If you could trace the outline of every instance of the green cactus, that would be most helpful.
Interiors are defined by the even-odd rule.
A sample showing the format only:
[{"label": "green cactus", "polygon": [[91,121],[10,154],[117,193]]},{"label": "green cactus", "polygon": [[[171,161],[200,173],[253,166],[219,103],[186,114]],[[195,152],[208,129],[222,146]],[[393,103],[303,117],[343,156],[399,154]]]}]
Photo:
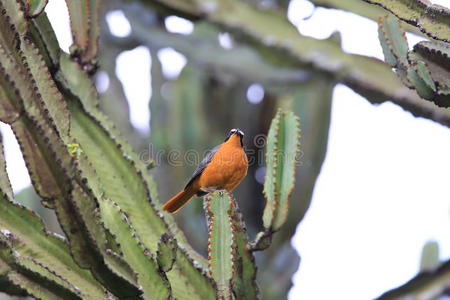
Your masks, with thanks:
[{"label": "green cactus", "polygon": [[[264,187],[240,187],[235,194],[241,201],[246,223],[233,194],[227,192],[211,194],[204,201],[209,240],[199,248],[190,236],[186,237],[173,216],[161,211],[156,182],[166,170],[160,166],[150,171],[147,167],[156,165],[151,158],[143,162],[113,122],[100,110],[109,99],[100,99],[91,77],[97,68],[100,28],[99,21],[105,19],[100,0],[67,1],[74,44],[69,55],[60,50],[56,37],[44,11],[47,0],[0,0],[0,120],[11,127],[20,145],[36,194],[32,208],[54,212],[65,237],[52,233],[34,212],[15,202],[26,194],[14,195],[8,177],[0,139],[0,291],[13,295],[48,299],[258,299],[272,292],[268,287],[257,285],[258,277],[273,278],[257,271],[256,263],[268,258],[275,260],[287,252],[273,246],[286,245],[297,218],[291,217],[301,205],[302,217],[309,204],[310,195],[288,215],[289,199],[293,190],[300,136],[298,118],[287,109],[279,110],[270,124],[276,106],[289,107],[279,101],[286,85],[303,84],[315,92],[318,87],[305,81],[311,71],[327,73],[327,99],[335,79],[345,82],[371,99],[388,96],[399,102],[415,103],[409,109],[424,109],[419,114],[436,117],[441,123],[450,124],[444,113],[424,105],[415,105],[416,97],[399,93],[404,88],[384,64],[365,57],[345,54],[332,39],[321,41],[303,37],[275,10],[261,10],[236,0],[226,3],[237,12],[229,15],[224,5],[215,10],[204,10],[201,1],[154,1],[153,5],[205,20],[202,24],[196,24],[194,34],[187,36],[173,35],[162,28],[161,15],[155,14],[151,29],[147,26],[149,9],[140,5],[123,7],[126,15],[137,19],[132,22],[133,33],[126,46],[115,49],[115,54],[145,42],[151,47],[154,74],[161,71],[154,52],[163,47],[171,46],[186,54],[190,61],[176,81],[159,76],[153,83],[152,111],[162,115],[152,115],[152,133],[161,149],[171,149],[177,146],[202,150],[222,135],[223,127],[252,123],[246,130],[247,136],[268,131]],[[380,34],[391,64],[423,97],[437,101],[448,94],[448,47],[445,43],[421,42],[410,52],[394,19],[387,22],[388,29]],[[254,82],[262,82],[266,92],[263,103],[240,105],[249,85]],[[241,31],[245,45],[236,39],[233,49],[223,49],[216,40],[221,29]],[[313,127],[324,135],[328,129],[330,102],[326,100]],[[312,97],[296,96],[295,113],[308,115]],[[182,229],[197,229],[200,223],[192,207],[184,216]],[[447,266],[435,271],[426,286],[441,286],[442,269],[447,273]],[[326,148],[321,140],[319,163],[313,163],[315,180]],[[215,109],[224,110],[220,117],[224,124],[214,124],[216,116],[206,113]],[[270,1],[284,12],[288,1]],[[160,89],[163,84],[171,85],[169,97]],[[264,193],[266,205],[252,201]],[[120,1],[103,1],[109,9]],[[207,259],[193,249],[207,250]],[[288,234],[273,235],[290,227]],[[250,117],[246,110],[250,107],[255,111]],[[246,215],[249,207],[258,213]],[[313,183],[307,184],[306,190],[312,191]],[[206,240],[206,234],[194,241]],[[283,279],[283,289],[290,285]],[[284,290],[273,297],[282,297]],[[269,251],[254,253],[270,247]]]},{"label": "green cactus", "polygon": [[420,42],[414,46],[413,51],[408,51],[408,44],[405,33],[396,17],[391,16],[380,17],[378,21],[379,27],[379,38],[384,54],[386,62],[390,64],[395,70],[397,74],[408,87],[415,89],[418,95],[424,99],[432,101],[439,106],[450,107],[450,48],[448,43],[437,41],[428,41]]},{"label": "green cactus", "polygon": [[98,42],[100,29],[99,26],[99,12],[101,0],[87,0],[75,1],[67,0],[66,3],[69,13],[74,44],[72,45],[70,50],[71,54],[85,71],[91,73],[95,72],[97,65],[96,59],[98,50]]},{"label": "green cactus", "polygon": [[422,251],[422,255],[420,263],[420,270],[423,271],[429,271],[434,269],[439,266],[439,261],[440,263],[439,256],[440,249],[439,251],[439,244],[435,241],[428,241],[423,247]]},{"label": "green cactus", "polygon": [[412,0],[392,1],[388,0],[363,0],[363,1],[380,6],[396,15],[400,19],[408,23],[417,27],[431,37],[446,42],[450,42],[450,33],[448,29],[450,25],[450,10],[447,8],[436,4],[431,5],[429,1],[421,0],[418,1]]},{"label": "green cactus", "polygon": [[297,156],[299,149],[299,141],[300,135],[298,122],[298,118],[291,112],[283,112],[280,110],[272,122],[268,137],[266,160],[267,167],[264,188],[264,193],[268,202],[265,207],[263,219],[266,230],[271,230],[275,231],[279,230],[287,218],[288,208],[288,200],[291,192],[294,187],[295,167]]},{"label": "green cactus", "polygon": [[212,197],[207,197],[205,201],[205,211],[207,216],[208,228],[208,251],[209,271],[211,276],[217,284],[217,299],[232,299],[233,291],[232,284],[232,280],[235,269],[235,259],[236,254],[235,235],[234,228],[231,221],[231,209],[232,203],[226,200],[232,199],[223,194]]},{"label": "green cactus", "polygon": [[[4,160],[1,155],[1,223],[2,228],[1,245],[2,278],[0,290],[45,299],[71,299],[136,298],[166,299],[172,297],[180,299],[212,299],[217,295],[228,300],[238,294],[241,299],[257,299],[256,269],[242,218],[231,195],[210,202],[207,210],[210,232],[211,255],[210,268],[206,269],[205,259],[193,251],[171,217],[160,213],[153,180],[144,165],[106,117],[98,109],[98,95],[88,75],[92,70],[79,67],[81,56],[67,54],[55,49],[55,40],[44,14],[34,13],[36,19],[27,19],[21,2],[1,2],[2,18],[1,43],[0,74],[3,78],[1,86],[1,121],[9,123],[20,143],[34,186],[45,206],[54,210],[68,240],[61,239],[47,232],[34,214],[12,202],[13,195],[6,174]],[[85,42],[84,29],[71,22],[76,36],[75,43]],[[27,6],[28,11],[36,11],[38,6]],[[88,48],[78,53],[88,54]],[[287,124],[288,128],[297,124]],[[11,283],[18,288],[11,288]]]},{"label": "green cactus", "polygon": [[27,16],[32,17],[36,17],[40,15],[43,11],[48,2],[48,0],[25,0],[25,6],[27,14]]}]

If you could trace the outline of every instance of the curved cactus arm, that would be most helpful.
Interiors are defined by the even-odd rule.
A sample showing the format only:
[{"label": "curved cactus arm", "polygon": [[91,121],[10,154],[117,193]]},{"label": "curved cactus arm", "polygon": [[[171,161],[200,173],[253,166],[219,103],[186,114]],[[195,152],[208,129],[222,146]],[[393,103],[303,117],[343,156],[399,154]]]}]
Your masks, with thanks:
[{"label": "curved cactus arm", "polygon": [[432,101],[439,106],[450,107],[450,47],[445,43],[438,41],[427,41],[416,44],[413,51],[408,51],[408,46],[404,32],[399,23],[398,19],[392,16],[380,17],[378,22],[379,28],[379,37],[386,60],[392,67],[396,68],[396,73],[404,82],[410,88],[415,89],[419,96],[424,99]]},{"label": "curved cactus arm", "polygon": [[[386,13],[385,9],[379,6],[370,4],[360,0],[348,0],[344,1],[338,0],[312,0],[311,2],[317,7],[322,7],[326,8],[337,9],[349,12],[359,15],[372,20],[376,22],[380,15],[385,15]],[[427,36],[421,32],[418,28],[403,21],[401,21],[402,26],[409,32],[422,36]]]},{"label": "curved cactus arm", "polygon": [[44,10],[48,2],[48,0],[25,0],[26,9],[26,13],[28,17],[32,17],[33,18],[39,16]]},{"label": "curved cactus arm", "polygon": [[231,209],[233,204],[231,198],[225,193],[215,193],[206,197],[204,201],[204,208],[207,216],[208,232],[208,251],[209,271],[211,276],[215,281],[217,285],[217,299],[233,299],[232,281],[235,271],[236,249],[236,245],[235,228],[232,223]]},{"label": "curved cactus arm", "polygon": [[[126,9],[125,14],[130,21],[132,28],[132,37],[138,41],[152,49],[157,49],[167,47],[173,48],[186,56],[189,60],[199,65],[207,65],[209,70],[222,74],[224,72],[237,76],[242,77],[251,82],[272,83],[277,82],[300,82],[304,80],[303,76],[299,75],[299,70],[277,67],[263,60],[255,51],[242,45],[235,45],[230,49],[223,49],[218,42],[211,41],[207,41],[199,34],[185,35],[170,33],[156,25],[151,26],[147,23],[139,22],[141,16],[132,9]],[[196,24],[196,32],[200,28],[210,28],[208,24],[200,22]],[[120,43],[122,38],[107,37],[113,43]],[[140,11],[141,14],[146,12]]]},{"label": "curved cactus arm", "polygon": [[419,60],[415,57],[414,53],[409,53],[408,58],[410,62],[410,65],[407,70],[407,78],[412,85],[412,86],[421,97],[428,100],[432,100],[434,97],[436,91],[436,87],[433,80],[432,80],[430,72],[424,62]]},{"label": "curved cactus arm", "polygon": [[450,284],[450,260],[448,260],[432,271],[425,271],[420,273],[405,284],[387,292],[375,299],[377,300],[411,299],[437,299],[441,296],[447,295]]},{"label": "curved cactus arm", "polygon": [[408,44],[405,33],[402,29],[399,20],[395,17],[391,15],[386,16],[378,18],[378,33],[380,42],[382,47],[386,62],[388,62],[392,67],[401,68],[406,68],[408,65],[407,57],[408,49]]},{"label": "curved cactus arm", "polygon": [[441,40],[446,42],[450,42],[450,9],[439,5],[430,5],[428,1],[422,0],[405,0],[401,1],[379,0],[362,0],[368,3],[378,5],[393,13],[399,18],[404,21],[419,28],[423,32],[435,39]]},{"label": "curved cactus arm", "polygon": [[161,272],[155,259],[150,251],[142,243],[139,237],[128,220],[127,214],[115,203],[109,200],[100,200],[100,212],[105,225],[116,238],[119,243],[119,247],[124,258],[137,274],[137,280],[143,291],[145,299],[159,299],[164,300],[168,299],[171,294],[170,286],[165,273]]},{"label": "curved cactus arm", "polygon": [[418,72],[419,75],[429,88],[433,90],[435,94],[431,100],[440,106],[449,107],[450,105],[450,45],[446,43],[431,41],[423,41],[415,45],[413,51],[409,53],[408,59],[410,59],[411,64],[422,65],[423,73]]},{"label": "curved cactus arm", "polygon": [[299,144],[300,134],[298,117],[291,112],[284,112],[279,110],[272,122],[268,133],[266,155],[266,174],[264,186],[264,193],[267,202],[264,210],[263,219],[264,226],[266,230],[275,231],[279,230],[282,225],[286,220],[288,211],[288,200],[294,186],[295,177],[296,161],[299,150]]},{"label": "curved cactus arm", "polygon": [[256,281],[256,277],[257,269],[253,253],[250,248],[246,227],[240,211],[237,202],[233,197],[231,193],[227,193],[227,195],[230,199],[230,209],[232,224],[235,234],[236,251],[235,270],[232,282],[234,294],[236,299],[249,300],[259,299],[259,290]]},{"label": "curved cactus arm", "polygon": [[286,66],[288,60],[293,64],[297,66],[324,72],[353,89],[365,97],[372,103],[381,103],[388,100],[411,112],[416,116],[431,117],[438,122],[448,123],[436,116],[450,114],[428,103],[424,103],[413,91],[409,91],[393,73],[390,67],[378,60],[369,57],[344,53],[339,45],[329,40],[318,40],[300,35],[294,26],[283,16],[271,9],[260,10],[244,2],[233,0],[226,1],[212,0],[208,2],[214,9],[205,9],[203,0],[195,0],[187,2],[182,0],[160,0],[148,1],[142,0],[143,2],[160,7],[161,5],[178,13],[195,19],[199,18],[233,31],[239,32],[240,39],[254,46],[254,48],[268,60]]},{"label": "curved cactus arm", "polygon": [[76,57],[78,62],[82,65],[84,70],[90,73],[95,71],[97,62],[96,59],[98,50],[99,28],[99,11],[101,0],[82,0],[78,1],[66,0],[66,4],[68,8],[74,44],[70,50],[72,56]]}]

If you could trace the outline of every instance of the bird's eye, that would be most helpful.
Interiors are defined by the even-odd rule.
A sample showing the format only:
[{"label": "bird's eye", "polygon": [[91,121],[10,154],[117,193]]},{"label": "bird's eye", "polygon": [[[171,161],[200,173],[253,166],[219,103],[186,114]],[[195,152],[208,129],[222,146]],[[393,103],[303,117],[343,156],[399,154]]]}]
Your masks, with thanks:
[{"label": "bird's eye", "polygon": [[237,132],[237,130],[236,129],[232,129],[231,132],[232,134]]}]

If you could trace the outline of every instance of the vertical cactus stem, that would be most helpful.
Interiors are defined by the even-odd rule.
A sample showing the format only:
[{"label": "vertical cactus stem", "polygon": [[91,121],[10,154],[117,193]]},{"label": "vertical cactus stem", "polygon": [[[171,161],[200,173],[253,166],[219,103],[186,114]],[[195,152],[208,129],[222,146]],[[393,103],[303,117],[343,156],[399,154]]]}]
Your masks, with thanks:
[{"label": "vertical cactus stem", "polygon": [[82,69],[91,75],[96,70],[97,66],[98,38],[99,40],[99,9],[101,0],[83,0],[79,1],[65,0],[68,8],[74,44],[70,49],[71,55],[77,63],[81,65]]},{"label": "vertical cactus stem", "polygon": [[289,204],[288,200],[293,189],[294,185],[296,164],[296,160],[299,149],[299,142],[300,134],[298,117],[291,112],[284,112],[279,110],[272,122],[267,139],[266,160],[266,174],[264,186],[264,194],[266,198],[266,204],[263,215],[263,221],[266,232],[277,231],[285,221],[287,217]]},{"label": "vertical cactus stem", "polygon": [[249,244],[246,227],[244,221],[240,212],[238,204],[231,193],[227,193],[230,200],[231,219],[234,232],[235,233],[233,237],[234,241],[233,247],[236,252],[233,258],[234,270],[232,282],[233,292],[236,298],[242,300],[251,300],[259,298],[259,290],[256,281],[256,277],[257,269],[254,257]]},{"label": "vertical cactus stem", "polygon": [[391,51],[390,46],[389,48],[386,36],[387,34],[385,30],[383,21],[383,17],[380,16],[378,19],[378,34],[381,46],[382,46],[383,53],[385,58],[385,61],[391,65],[391,67],[395,67],[397,62],[395,57]]},{"label": "vertical cactus stem", "polygon": [[406,69],[408,65],[407,57],[408,49],[408,44],[405,33],[402,28],[399,21],[396,17],[392,15],[381,17],[378,20],[378,29],[380,42],[385,56],[385,60],[393,67],[401,69]]},{"label": "vertical cactus stem", "polygon": [[233,295],[232,286],[232,280],[235,273],[236,247],[235,226],[233,226],[232,217],[233,199],[229,193],[215,193],[206,197],[204,201],[204,206],[206,214],[208,227],[208,251],[209,271],[211,276],[217,284],[217,299],[232,299]]},{"label": "vertical cactus stem", "polygon": [[278,156],[274,154],[276,154],[278,150],[278,143],[276,139],[278,134],[279,127],[281,115],[281,111],[279,110],[276,115],[271,124],[268,135],[267,139],[266,160],[266,173],[263,192],[265,196],[266,200],[266,205],[264,211],[263,218],[264,228],[270,228],[273,221],[276,209],[278,196],[276,188],[276,165],[278,160]]}]

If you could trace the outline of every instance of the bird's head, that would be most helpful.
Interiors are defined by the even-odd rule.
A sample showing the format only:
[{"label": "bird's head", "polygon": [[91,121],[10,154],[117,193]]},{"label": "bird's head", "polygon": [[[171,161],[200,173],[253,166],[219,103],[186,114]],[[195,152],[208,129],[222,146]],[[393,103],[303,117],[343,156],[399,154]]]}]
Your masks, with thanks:
[{"label": "bird's head", "polygon": [[236,129],[231,129],[228,134],[224,141],[225,142],[226,142],[231,139],[233,140],[236,139],[240,141],[240,145],[243,146],[243,141],[244,133],[240,129],[234,128]]}]

